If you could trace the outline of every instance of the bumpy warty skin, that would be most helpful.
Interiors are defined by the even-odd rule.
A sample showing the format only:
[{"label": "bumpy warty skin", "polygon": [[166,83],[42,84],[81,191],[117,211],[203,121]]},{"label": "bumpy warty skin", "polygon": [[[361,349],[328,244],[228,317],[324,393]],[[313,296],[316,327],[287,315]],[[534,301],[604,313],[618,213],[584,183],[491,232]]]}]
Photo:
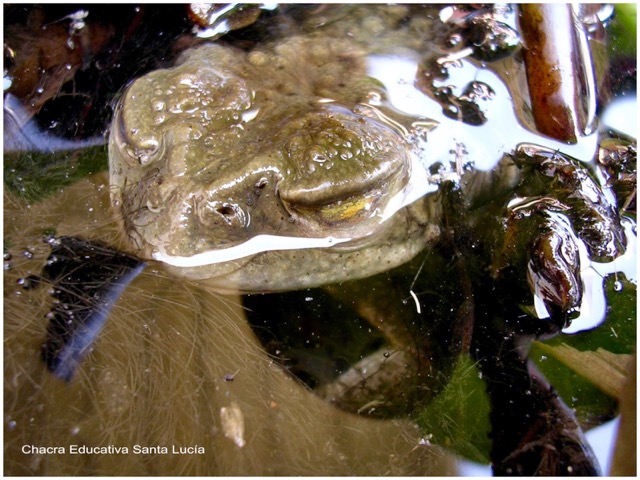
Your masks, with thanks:
[{"label": "bumpy warty skin", "polygon": [[293,37],[273,47],[248,52],[209,43],[186,52],[175,67],[154,71],[136,80],[125,92],[116,110],[109,143],[111,198],[135,253],[150,259],[159,251],[166,255],[184,257],[239,245],[260,234],[283,237],[351,239],[332,247],[291,250],[274,249],[223,262],[192,267],[168,267],[179,275],[206,281],[219,290],[272,291],[316,286],[368,276],[407,262],[437,236],[437,229],[429,223],[436,205],[428,199],[419,200],[382,222],[382,213],[393,196],[402,193],[411,174],[410,156],[417,150],[405,133],[380,120],[372,100],[386,97],[383,86],[366,75],[364,53],[344,40]]}]

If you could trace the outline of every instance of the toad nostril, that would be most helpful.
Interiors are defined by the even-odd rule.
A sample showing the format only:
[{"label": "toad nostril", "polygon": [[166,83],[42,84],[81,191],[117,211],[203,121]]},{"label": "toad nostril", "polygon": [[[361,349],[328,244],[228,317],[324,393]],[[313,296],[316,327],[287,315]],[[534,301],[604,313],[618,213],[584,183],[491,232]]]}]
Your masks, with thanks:
[{"label": "toad nostril", "polygon": [[236,214],[235,209],[228,205],[222,205],[218,207],[217,206],[216,210],[218,213],[224,216],[233,216]]},{"label": "toad nostril", "polygon": [[[202,219],[206,222],[211,222],[215,225],[225,224],[232,227],[243,228],[248,225],[249,218],[247,213],[238,205],[234,203],[210,202],[206,210],[210,212],[208,216]],[[213,214],[213,218],[209,215]]]}]

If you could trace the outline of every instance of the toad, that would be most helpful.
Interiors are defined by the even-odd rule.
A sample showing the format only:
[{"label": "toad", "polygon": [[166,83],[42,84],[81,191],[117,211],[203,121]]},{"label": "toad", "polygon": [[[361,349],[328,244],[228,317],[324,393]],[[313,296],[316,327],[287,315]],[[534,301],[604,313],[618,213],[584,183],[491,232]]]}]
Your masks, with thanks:
[{"label": "toad", "polygon": [[117,106],[109,143],[111,197],[136,255],[161,261],[176,274],[206,282],[218,291],[260,292],[299,289],[366,277],[407,262],[438,236],[438,229],[432,221],[433,201],[418,194],[422,153],[425,133],[436,125],[434,121],[401,113],[389,105],[381,83],[367,76],[363,53],[343,40],[291,38],[269,50],[259,49],[248,52],[215,44],[204,45],[186,52],[175,68],[156,70],[134,81]]}]

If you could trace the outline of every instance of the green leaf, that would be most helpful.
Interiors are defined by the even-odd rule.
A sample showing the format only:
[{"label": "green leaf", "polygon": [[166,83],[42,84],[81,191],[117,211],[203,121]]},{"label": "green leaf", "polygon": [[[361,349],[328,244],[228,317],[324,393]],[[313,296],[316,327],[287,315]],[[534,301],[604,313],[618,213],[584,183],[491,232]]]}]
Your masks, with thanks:
[{"label": "green leaf", "polygon": [[423,410],[416,413],[415,420],[428,441],[434,444],[443,446],[468,459],[479,463],[488,464],[491,446],[491,442],[488,436],[491,428],[489,418],[490,404],[480,372],[469,356],[463,354],[459,359],[450,381],[446,388],[435,397]]},{"label": "green leaf", "polygon": [[617,277],[612,275],[605,279],[605,292],[608,304],[606,320],[598,328],[575,335],[561,335],[545,342],[534,342],[530,353],[530,357],[568,405],[575,410],[579,421],[586,426],[594,426],[612,417],[615,413],[621,387],[624,382],[624,371],[630,355],[636,350],[636,285],[628,281],[621,273]]},{"label": "green leaf", "polygon": [[632,356],[628,354],[615,354],[601,348],[594,351],[586,351],[582,352],[564,343],[557,346],[551,346],[540,342],[537,347],[544,352],[554,356],[558,360],[583,378],[589,381],[600,390],[611,397],[619,399],[622,388],[626,380],[626,367]]},{"label": "green leaf", "polygon": [[629,4],[615,4],[615,15],[611,27],[611,39],[610,43],[613,54],[620,53],[625,55],[636,56],[637,40],[637,3],[631,3]]}]

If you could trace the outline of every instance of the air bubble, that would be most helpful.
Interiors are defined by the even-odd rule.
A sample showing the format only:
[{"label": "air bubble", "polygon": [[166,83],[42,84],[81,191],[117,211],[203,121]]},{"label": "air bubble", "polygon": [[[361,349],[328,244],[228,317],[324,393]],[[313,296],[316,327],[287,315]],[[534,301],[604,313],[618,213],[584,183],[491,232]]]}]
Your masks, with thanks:
[{"label": "air bubble", "polygon": [[615,281],[613,287],[616,292],[619,292],[623,290],[623,286],[622,282],[618,281]]}]

